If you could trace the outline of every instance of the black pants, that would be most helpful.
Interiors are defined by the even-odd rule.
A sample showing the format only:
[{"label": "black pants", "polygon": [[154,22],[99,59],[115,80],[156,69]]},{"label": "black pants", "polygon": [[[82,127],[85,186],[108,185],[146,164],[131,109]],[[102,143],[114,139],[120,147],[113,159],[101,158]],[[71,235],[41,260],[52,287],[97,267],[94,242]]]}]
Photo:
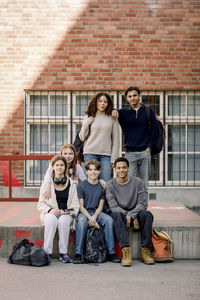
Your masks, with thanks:
[{"label": "black pants", "polygon": [[[151,212],[146,210],[143,210],[139,212],[137,216],[141,232],[141,246],[144,247],[152,247],[152,230],[153,216]],[[120,248],[126,247],[130,247],[130,243],[128,233],[127,227],[126,226],[127,222],[126,217],[123,213],[119,212],[113,212],[110,214],[114,221],[115,230],[117,238],[118,239]]]}]

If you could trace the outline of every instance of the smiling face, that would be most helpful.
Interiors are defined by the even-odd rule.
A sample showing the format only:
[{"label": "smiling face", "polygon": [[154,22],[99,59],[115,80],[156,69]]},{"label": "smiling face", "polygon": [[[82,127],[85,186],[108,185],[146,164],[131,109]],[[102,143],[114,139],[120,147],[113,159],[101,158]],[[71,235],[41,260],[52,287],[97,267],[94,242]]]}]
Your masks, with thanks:
[{"label": "smiling face", "polygon": [[65,173],[65,164],[63,160],[59,160],[57,161],[56,161],[52,168],[53,168],[55,176],[54,174],[55,179],[56,178],[60,178],[64,177]]},{"label": "smiling face", "polygon": [[128,178],[129,167],[128,166],[126,162],[124,161],[119,161],[121,162],[117,162],[115,167],[115,171],[117,176],[119,179],[123,179],[123,180]]},{"label": "smiling face", "polygon": [[86,173],[88,177],[88,180],[94,181],[98,180],[98,177],[100,173],[100,169],[99,171],[95,166],[96,165],[90,164],[89,168],[86,170]]},{"label": "smiling face", "polygon": [[108,106],[108,98],[107,100],[106,96],[102,95],[101,97],[97,99],[97,112],[102,113],[105,111]]},{"label": "smiling face", "polygon": [[61,156],[64,156],[68,163],[71,163],[74,159],[74,153],[72,149],[68,148],[64,148],[61,154],[63,155]]},{"label": "smiling face", "polygon": [[140,96],[136,90],[131,90],[133,91],[129,91],[127,94],[126,99],[131,106],[132,108],[136,108],[140,107]]}]

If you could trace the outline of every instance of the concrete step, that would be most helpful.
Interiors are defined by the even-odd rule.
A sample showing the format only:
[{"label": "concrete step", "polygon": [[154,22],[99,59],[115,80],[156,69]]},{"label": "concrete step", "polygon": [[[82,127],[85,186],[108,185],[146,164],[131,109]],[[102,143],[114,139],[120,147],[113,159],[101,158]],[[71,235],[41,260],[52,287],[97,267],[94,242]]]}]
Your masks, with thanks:
[{"label": "concrete step", "polygon": [[[148,209],[154,214],[154,222],[153,226],[158,230],[163,230],[167,232],[175,243],[175,259],[200,259],[200,216],[185,207],[183,204],[171,202],[154,202],[150,201]],[[39,213],[36,208],[37,203],[31,202],[0,202],[0,257],[8,257],[12,250],[13,246],[24,238],[31,240],[35,244],[41,246],[43,245],[43,228],[41,225],[39,217]],[[140,242],[140,232],[135,232],[130,229],[129,233],[133,254],[133,258],[139,258]],[[75,233],[71,231],[69,243],[69,255],[74,256],[75,240]],[[54,241],[54,257],[58,257],[58,234],[57,232]]]}]

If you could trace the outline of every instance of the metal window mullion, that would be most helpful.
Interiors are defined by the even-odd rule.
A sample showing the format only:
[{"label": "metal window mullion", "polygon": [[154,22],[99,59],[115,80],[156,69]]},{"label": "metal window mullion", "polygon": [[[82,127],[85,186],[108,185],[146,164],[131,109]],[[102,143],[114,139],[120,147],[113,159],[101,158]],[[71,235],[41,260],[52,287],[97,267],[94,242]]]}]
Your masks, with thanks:
[{"label": "metal window mullion", "polygon": [[179,93],[179,123],[178,121],[179,127],[179,184],[180,186],[181,178],[181,101],[180,90]]},{"label": "metal window mullion", "polygon": [[[25,134],[24,137],[24,153],[27,154],[27,92],[25,92],[24,105],[24,124],[25,128],[24,129]],[[26,186],[27,182],[27,178],[26,165],[26,161],[24,161],[24,186]]]},{"label": "metal window mullion", "polygon": [[[161,171],[160,168],[161,170],[160,165],[160,155],[162,154],[158,154],[155,160],[155,167],[157,163],[159,167],[159,175],[158,173],[159,177],[158,180],[159,182],[161,178],[160,174],[161,176],[160,171]],[[157,111],[156,102],[156,95],[157,91],[154,92],[154,96],[153,100],[154,98],[154,102],[153,104],[155,108],[155,112]],[[157,186],[156,173],[157,172],[154,172],[155,174],[154,173],[155,178],[154,183],[155,181],[154,185]],[[159,107],[160,105],[160,97],[159,99]],[[156,169],[154,170],[156,171]]]},{"label": "metal window mullion", "polygon": [[[35,113],[34,96],[33,98],[33,129],[34,129],[34,124],[35,118],[34,120]],[[33,184],[35,181],[35,159],[33,162]],[[35,151],[34,142],[34,130],[33,131],[32,129],[33,137],[33,155]],[[33,97],[34,95],[34,90],[33,92]]]},{"label": "metal window mullion", "polygon": [[186,94],[186,99],[185,103],[186,107],[186,114],[185,129],[185,178],[186,176],[185,181],[187,186],[188,184],[188,141],[189,143],[188,138],[188,91]]},{"label": "metal window mullion", "polygon": [[[48,139],[50,141],[50,130],[51,130],[51,123],[50,122],[48,123]],[[51,154],[50,152],[49,154]],[[50,148],[49,149],[50,150]],[[51,151],[50,151],[51,152]]]},{"label": "metal window mullion", "polygon": [[[171,148],[172,152],[172,164],[171,162],[172,168],[172,179],[171,177],[172,181],[172,185],[173,187],[174,178],[173,163],[173,136],[172,132],[173,132],[171,129],[171,144],[172,150]],[[174,92],[172,90],[172,127],[170,128],[173,128],[174,124],[173,126],[174,122],[174,98],[173,100],[174,96]]]},{"label": "metal window mullion", "polygon": [[57,108],[56,102],[57,100],[56,95],[56,91],[54,91],[55,95],[54,93],[55,96],[55,100],[54,104],[55,102],[54,106],[55,110],[55,114],[54,123],[55,123],[54,128],[54,151],[56,155],[56,151],[57,139],[56,131],[57,119],[57,111],[56,106]]},{"label": "metal window mullion", "polygon": [[69,127],[70,133],[70,142],[72,145],[72,138],[73,140],[72,131],[73,125],[72,127],[73,121],[73,93],[71,89],[70,94],[70,129]]},{"label": "metal window mullion", "polygon": [[119,91],[117,91],[116,100],[116,104],[118,110],[119,108]]},{"label": "metal window mullion", "polygon": [[196,167],[195,160],[195,156],[196,150],[195,152],[196,148],[196,140],[195,129],[196,125],[195,127],[196,121],[196,111],[195,109],[196,105],[196,101],[195,90],[194,93],[194,127],[193,125],[194,131],[194,151],[193,149],[194,156],[194,160],[193,158],[194,164],[194,186],[196,186],[196,175],[195,177],[196,173]]},{"label": "metal window mullion", "polygon": [[[43,124],[42,119],[42,94],[41,92],[40,99],[40,126],[42,129]],[[42,130],[40,130],[40,155],[43,151],[42,150],[42,140],[43,142],[42,135]],[[40,169],[40,181],[41,183],[42,173],[42,160],[39,161]]]},{"label": "metal window mullion", "polygon": [[50,115],[50,94],[48,91],[48,95],[47,100],[48,98],[47,105],[48,105],[47,110],[47,142],[48,154],[50,154],[50,140],[49,131]]},{"label": "metal window mullion", "polygon": [[62,146],[64,143],[64,93],[62,90],[62,95],[61,100],[62,98],[62,117],[61,121],[62,125],[62,134],[61,132],[62,136]]},{"label": "metal window mullion", "polygon": [[[163,158],[164,156],[163,163],[163,186],[167,185],[166,184],[165,171],[166,173],[166,148],[165,150],[166,146],[166,142],[167,136],[165,138],[163,152]],[[166,112],[165,106],[166,104],[166,91],[163,91],[163,113],[162,111],[163,115],[163,124],[166,130],[166,114],[165,116]],[[168,157],[167,160],[168,162]]]},{"label": "metal window mullion", "polygon": [[188,124],[186,121],[185,128],[185,180],[187,186],[188,184]]}]

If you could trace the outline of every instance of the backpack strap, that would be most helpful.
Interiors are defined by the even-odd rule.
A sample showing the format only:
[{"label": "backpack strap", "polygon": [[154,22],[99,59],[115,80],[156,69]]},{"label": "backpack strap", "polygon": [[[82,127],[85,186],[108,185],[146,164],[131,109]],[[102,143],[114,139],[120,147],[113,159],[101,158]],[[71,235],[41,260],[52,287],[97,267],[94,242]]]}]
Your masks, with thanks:
[{"label": "backpack strap", "polygon": [[[91,123],[88,127],[88,134],[84,141],[83,140],[83,144],[89,137],[91,128]],[[92,115],[88,114],[88,118]],[[78,135],[80,132],[79,130]],[[80,138],[80,137],[79,136],[79,138]]]},{"label": "backpack strap", "polygon": [[151,114],[151,110],[150,106],[146,106],[145,104],[144,108],[145,106],[145,109],[147,117],[148,124],[149,134],[151,134],[152,128]]}]

